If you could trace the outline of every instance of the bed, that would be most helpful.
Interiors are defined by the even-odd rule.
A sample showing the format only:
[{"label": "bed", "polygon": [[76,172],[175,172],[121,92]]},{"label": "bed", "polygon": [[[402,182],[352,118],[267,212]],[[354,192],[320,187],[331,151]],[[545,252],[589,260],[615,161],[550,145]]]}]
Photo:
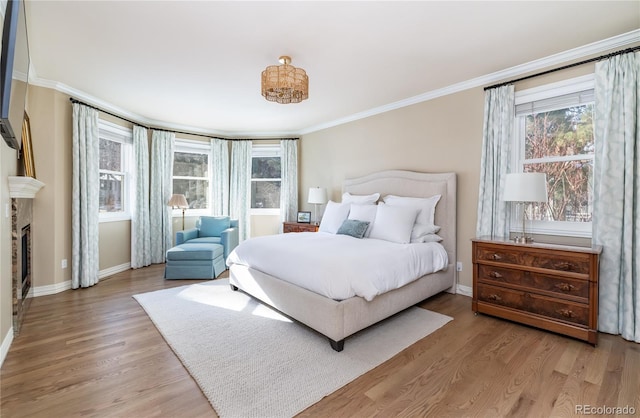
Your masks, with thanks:
[{"label": "bed", "polygon": [[[370,297],[354,296],[338,300],[320,294],[267,273],[246,263],[234,262],[232,257],[228,258],[230,284],[233,290],[241,290],[263,303],[272,307],[298,322],[303,324],[326,336],[334,350],[342,352],[346,337],[414,305],[431,296],[444,291],[455,292],[456,276],[456,173],[424,173],[400,170],[389,170],[347,180],[343,184],[343,192],[355,195],[367,195],[380,192],[381,197],[391,195],[420,198],[427,198],[438,194],[442,195],[435,208],[435,224],[441,227],[437,234],[443,239],[440,243],[446,253],[446,267],[436,272],[424,275],[398,288]],[[300,276],[309,273],[300,270]],[[297,234],[314,234],[309,231]]]}]

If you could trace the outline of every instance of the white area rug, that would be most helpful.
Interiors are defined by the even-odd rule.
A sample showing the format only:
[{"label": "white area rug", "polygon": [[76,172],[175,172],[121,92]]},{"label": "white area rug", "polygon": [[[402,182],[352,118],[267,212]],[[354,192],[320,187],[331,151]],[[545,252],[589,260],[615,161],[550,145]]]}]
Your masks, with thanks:
[{"label": "white area rug", "polygon": [[227,279],[157,291],[133,296],[145,310],[167,342],[194,378],[220,417],[290,417],[302,411],[351,381],[392,357],[399,352],[449,322],[453,318],[419,308],[412,308],[356,334],[346,339],[343,352],[338,353],[331,349],[327,338],[302,325],[295,323],[252,299],[244,293],[231,291]]}]

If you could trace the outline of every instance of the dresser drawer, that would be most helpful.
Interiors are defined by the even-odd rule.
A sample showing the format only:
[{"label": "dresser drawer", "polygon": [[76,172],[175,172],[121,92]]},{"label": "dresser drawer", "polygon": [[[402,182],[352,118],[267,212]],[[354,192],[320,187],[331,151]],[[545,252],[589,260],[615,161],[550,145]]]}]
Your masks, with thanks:
[{"label": "dresser drawer", "polygon": [[534,249],[524,250],[518,247],[500,246],[478,245],[474,255],[477,262],[485,261],[508,265],[515,265],[540,268],[564,272],[569,272],[583,274],[589,274],[590,270],[590,258],[588,254],[558,252],[551,254],[548,252],[541,252]]},{"label": "dresser drawer", "polygon": [[524,291],[498,287],[480,283],[477,286],[477,298],[478,302],[483,302],[528,312],[554,319],[584,326],[589,326],[589,305],[558,299]]},{"label": "dresser drawer", "polygon": [[485,283],[503,286],[509,286],[546,294],[550,296],[557,296],[573,300],[578,302],[587,303],[589,295],[589,281],[559,276],[549,275],[541,273],[534,273],[522,270],[510,269],[505,267],[489,265],[478,265],[478,280]]}]

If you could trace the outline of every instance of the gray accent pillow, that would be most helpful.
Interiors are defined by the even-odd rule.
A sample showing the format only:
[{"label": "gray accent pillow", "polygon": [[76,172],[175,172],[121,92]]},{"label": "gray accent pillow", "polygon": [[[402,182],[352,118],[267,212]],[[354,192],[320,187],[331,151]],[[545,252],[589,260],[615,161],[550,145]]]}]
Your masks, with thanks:
[{"label": "gray accent pillow", "polygon": [[368,226],[369,226],[369,222],[352,219],[347,219],[343,221],[343,222],[339,229],[338,228],[337,234],[342,234],[351,236],[357,238],[363,238]]}]

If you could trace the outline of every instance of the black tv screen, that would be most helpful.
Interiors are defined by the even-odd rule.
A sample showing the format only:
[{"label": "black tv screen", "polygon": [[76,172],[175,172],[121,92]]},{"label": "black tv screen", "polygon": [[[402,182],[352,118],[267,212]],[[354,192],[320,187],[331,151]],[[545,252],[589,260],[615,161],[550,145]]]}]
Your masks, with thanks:
[{"label": "black tv screen", "polygon": [[17,149],[21,149],[21,137],[28,81],[29,57],[26,25],[24,9],[24,4],[22,0],[9,0],[6,7],[2,35],[2,41],[0,54],[0,133],[10,147]]}]

